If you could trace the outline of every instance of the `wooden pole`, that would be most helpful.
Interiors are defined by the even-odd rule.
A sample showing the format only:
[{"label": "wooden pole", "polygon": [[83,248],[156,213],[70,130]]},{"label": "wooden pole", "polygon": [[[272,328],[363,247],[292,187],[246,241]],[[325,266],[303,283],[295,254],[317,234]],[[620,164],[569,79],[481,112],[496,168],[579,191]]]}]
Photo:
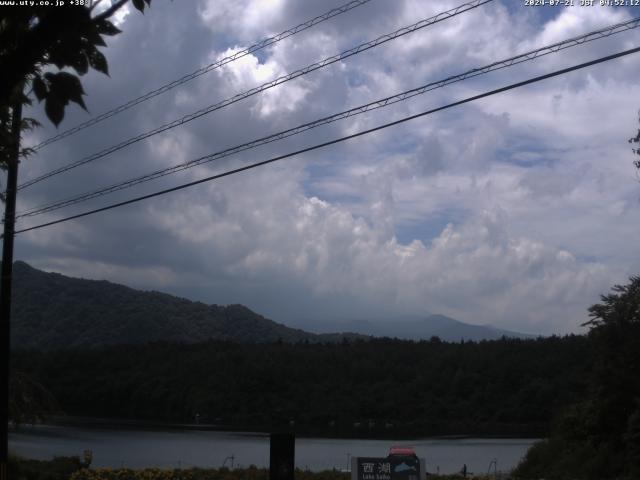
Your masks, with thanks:
[{"label": "wooden pole", "polygon": [[270,463],[269,480],[294,480],[295,456],[295,435],[291,433],[271,433],[270,438]]}]

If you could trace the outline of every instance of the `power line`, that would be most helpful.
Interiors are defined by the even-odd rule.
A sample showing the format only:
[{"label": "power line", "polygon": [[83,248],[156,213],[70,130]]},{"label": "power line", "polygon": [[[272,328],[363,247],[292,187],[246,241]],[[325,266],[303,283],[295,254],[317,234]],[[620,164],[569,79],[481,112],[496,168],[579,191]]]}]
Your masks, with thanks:
[{"label": "power line", "polygon": [[53,221],[15,231],[16,234],[46,227],[76,219],[159,196],[252,169],[304,153],[322,148],[381,130],[424,116],[510,90],[568,73],[573,71],[639,52],[640,46],[620,52],[559,70],[543,75],[534,77],[527,80],[515,83],[442,106],[375,127],[346,136],[282,155],[266,160],[248,165],[177,186],[134,198]]},{"label": "power line", "polygon": [[640,17],[629,21],[612,25],[583,35],[571,38],[481,67],[472,69],[461,74],[456,75],[356,107],[264,137],[183,163],[162,169],[96,190],[67,198],[31,209],[18,214],[16,218],[30,217],[56,210],[128,188],[190,168],[227,157],[235,154],[289,137],[320,126],[328,124],[370,111],[388,106],[465,79],[471,78],[538,58],[552,53],[635,28],[640,27]]},{"label": "power line", "polygon": [[327,12],[271,37],[266,38],[242,50],[221,59],[160,87],[144,94],[78,125],[45,140],[31,148],[38,150],[47,145],[67,137],[116,115],[141,103],[173,89],[211,71],[269,46],[341,14],[367,3],[372,0],[353,0],[348,3]]},{"label": "power line", "polygon": [[401,28],[395,31],[381,36],[371,41],[363,43],[350,49],[270,81],[217,103],[204,108],[132,138],[54,170],[19,185],[17,189],[22,189],[54,176],[103,157],[128,146],[201,117],[215,111],[279,85],[375,47],[405,35],[476,8],[494,0],[474,0],[457,7],[420,21],[412,25]]}]

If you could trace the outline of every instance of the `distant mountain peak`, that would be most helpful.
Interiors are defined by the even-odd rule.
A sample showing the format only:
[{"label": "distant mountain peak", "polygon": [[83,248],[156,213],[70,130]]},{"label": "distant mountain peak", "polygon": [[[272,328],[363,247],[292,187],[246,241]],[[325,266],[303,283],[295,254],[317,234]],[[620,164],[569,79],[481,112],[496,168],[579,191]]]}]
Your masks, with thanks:
[{"label": "distant mountain peak", "polygon": [[[444,341],[452,342],[467,341],[496,340],[504,336],[512,338],[531,338],[535,336],[500,329],[490,325],[477,325],[469,324],[442,314],[435,313],[422,316],[403,316],[372,320],[368,319],[350,319],[346,320],[314,322],[313,332],[318,333],[329,331],[349,331],[371,336],[397,338],[417,341],[424,340],[429,340],[433,337],[437,337]],[[308,323],[300,323],[296,325],[301,328],[310,328]]]}]

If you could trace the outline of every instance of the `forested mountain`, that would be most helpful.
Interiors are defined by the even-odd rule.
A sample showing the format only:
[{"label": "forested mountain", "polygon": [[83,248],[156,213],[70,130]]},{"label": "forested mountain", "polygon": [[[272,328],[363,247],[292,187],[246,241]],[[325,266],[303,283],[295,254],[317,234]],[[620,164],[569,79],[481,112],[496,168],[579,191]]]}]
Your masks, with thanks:
[{"label": "forested mountain", "polygon": [[[429,341],[414,342],[349,335],[320,335],[286,327],[265,318],[240,305],[225,306],[207,305],[156,292],[144,292],[108,282],[69,278],[59,274],[42,272],[18,261],[14,268],[13,369],[51,393],[62,410],[69,415],[192,423],[195,418],[230,428],[288,428],[292,420],[298,432],[330,435],[389,436],[452,434],[544,435],[553,417],[585,395],[588,373],[593,366],[590,339],[580,336],[446,343],[435,337]],[[442,333],[455,320],[437,316]]]},{"label": "forested mountain", "polygon": [[143,344],[156,341],[192,343],[213,339],[242,342],[307,341],[334,341],[343,339],[344,335],[316,335],[271,321],[241,305],[219,306],[200,303],[154,291],[141,291],[109,282],[72,278],[55,273],[47,273],[31,267],[23,262],[14,262],[14,274],[11,339],[13,348],[45,349],[91,347],[126,344]]},{"label": "forested mountain", "polygon": [[242,305],[218,306],[201,303],[154,291],[142,291],[109,282],[72,278],[56,273],[48,273],[34,268],[23,262],[14,263],[14,276],[12,318],[12,348],[47,349],[108,346],[125,344],[134,345],[158,341],[193,343],[211,340],[226,340],[246,343],[283,341],[288,342],[308,341],[313,342],[340,341],[344,338],[354,339],[375,336],[414,340],[429,339],[434,335],[446,341],[499,339],[502,335],[516,338],[524,335],[487,326],[469,325],[441,315],[431,315],[425,318],[399,318],[381,322],[363,320],[342,322],[322,320],[315,322],[316,333],[284,325],[265,318]]},{"label": "forested mountain", "polygon": [[240,344],[229,342],[209,342],[187,345],[163,344],[52,352],[14,352],[12,366],[49,389],[63,410],[69,415],[190,422],[198,415],[202,422],[221,424],[225,428],[273,429],[288,428],[292,420],[298,433],[393,437],[447,434],[545,435],[549,423],[560,410],[582,398],[585,392],[587,374],[592,365],[588,339],[580,336],[529,340],[509,339],[476,343],[414,342],[386,339],[321,344],[307,343]]}]

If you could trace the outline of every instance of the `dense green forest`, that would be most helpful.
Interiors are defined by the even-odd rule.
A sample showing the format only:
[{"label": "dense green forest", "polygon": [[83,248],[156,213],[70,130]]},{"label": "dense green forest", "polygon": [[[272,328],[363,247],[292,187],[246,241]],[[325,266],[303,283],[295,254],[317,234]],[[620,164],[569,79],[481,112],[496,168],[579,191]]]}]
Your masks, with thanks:
[{"label": "dense green forest", "polygon": [[506,339],[497,341],[446,343],[437,340],[418,342],[382,339],[336,343],[278,343],[250,345],[227,342],[207,342],[199,344],[155,344],[144,346],[124,346],[85,350],[13,353],[13,367],[46,386],[64,411],[69,415],[193,422],[198,413],[201,422],[215,423],[234,428],[287,428],[293,420],[296,432],[332,435],[383,436],[454,434],[543,435],[548,432],[549,423],[559,411],[583,397],[587,387],[585,379],[592,365],[587,338],[579,336],[528,340]]}]

